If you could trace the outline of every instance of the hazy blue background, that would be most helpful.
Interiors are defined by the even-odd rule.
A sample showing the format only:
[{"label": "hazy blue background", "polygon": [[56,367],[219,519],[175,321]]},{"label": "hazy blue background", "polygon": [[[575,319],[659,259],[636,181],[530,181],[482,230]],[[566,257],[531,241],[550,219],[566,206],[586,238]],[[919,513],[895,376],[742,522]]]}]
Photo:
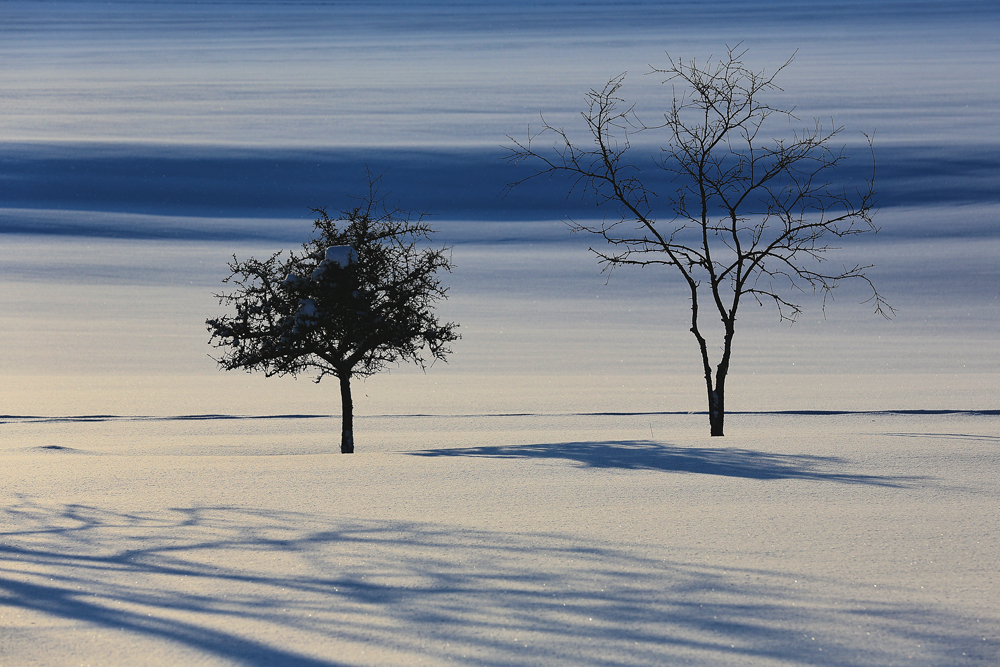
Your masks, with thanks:
[{"label": "hazy blue background", "polygon": [[[585,92],[622,71],[630,72],[624,93],[651,120],[671,94],[648,69],[666,64],[665,53],[702,60],[742,41],[755,65],[772,68],[797,52],[777,100],[794,106],[807,124],[815,117],[846,125],[844,142],[855,148],[864,132],[876,131],[881,205],[996,202],[1000,196],[1000,138],[995,123],[1000,101],[1000,8],[994,2],[504,2],[12,2],[0,7],[0,207],[228,217],[299,217],[311,206],[341,205],[345,194],[358,192],[363,165],[390,170],[387,181],[402,204],[451,219],[541,219],[590,211],[581,201],[565,202],[563,183],[526,188],[501,201],[503,185],[523,174],[498,161],[507,134],[523,139],[542,111],[550,122],[575,129]],[[0,229],[10,232],[70,232],[73,228],[5,212]],[[148,236],[167,232],[143,225],[102,227],[90,217],[74,229],[79,233]],[[845,179],[857,178],[867,167],[862,158],[845,168]],[[212,228],[173,233],[214,236]]]},{"label": "hazy blue background", "polygon": [[[871,316],[848,289],[824,320],[814,301],[806,319],[790,331],[767,313],[745,312],[733,378],[759,373],[934,374],[928,392],[906,379],[882,387],[874,399],[841,394],[842,404],[894,407],[995,406],[1000,282],[1000,135],[995,122],[1000,99],[1000,6],[994,2],[626,2],[174,2],[5,1],[0,6],[0,260],[2,371],[13,378],[39,373],[129,376],[183,372],[215,377],[202,322],[217,308],[212,298],[232,251],[263,253],[300,242],[309,230],[309,206],[345,207],[363,188],[364,165],[381,172],[400,206],[433,213],[443,242],[456,244],[452,297],[445,311],[463,323],[464,338],[446,372],[488,378],[490,373],[679,376],[692,395],[676,405],[702,410],[693,345],[683,323],[683,293],[660,275],[622,273],[605,286],[585,248],[588,239],[569,237],[560,220],[597,214],[584,202],[566,199],[564,181],[539,182],[500,199],[505,184],[526,174],[499,161],[507,134],[524,139],[540,114],[581,139],[579,115],[586,91],[627,70],[624,94],[650,120],[669,102],[671,92],[648,68],[666,64],[665,54],[702,60],[742,41],[752,65],[773,69],[795,53],[774,101],[795,107],[805,123],[834,117],[853,160],[842,171],[846,183],[868,174],[862,132],[875,132],[881,235],[851,246],[849,259],[875,263],[872,275],[900,312],[892,324]],[[666,410],[664,382],[627,388]],[[971,372],[985,374],[962,391],[947,383]],[[101,396],[72,381],[61,396]],[[767,392],[730,387],[751,403]]]}]

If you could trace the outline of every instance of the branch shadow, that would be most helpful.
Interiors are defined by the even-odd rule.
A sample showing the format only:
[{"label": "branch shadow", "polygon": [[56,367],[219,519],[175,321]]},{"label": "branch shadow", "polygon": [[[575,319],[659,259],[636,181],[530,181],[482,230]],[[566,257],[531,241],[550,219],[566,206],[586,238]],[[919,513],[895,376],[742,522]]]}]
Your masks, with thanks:
[{"label": "branch shadow", "polygon": [[1000,443],[1000,435],[971,434],[965,433],[926,433],[904,432],[891,432],[884,434],[888,436],[919,439],[933,439],[960,440],[990,442],[995,443]]},{"label": "branch shadow", "polygon": [[[0,533],[0,608],[8,606],[117,631],[121,631],[190,648],[206,656],[226,659],[250,667],[265,667],[278,664],[293,667],[337,667],[344,663],[310,657],[291,649],[272,645],[254,638],[193,621],[179,620],[172,611],[200,612],[210,608],[213,602],[209,596],[150,589],[138,581],[133,585],[111,581],[115,576],[127,579],[164,575],[177,581],[186,578],[205,579],[214,577],[206,567],[170,557],[171,549],[155,546],[159,539],[137,537],[133,532],[139,527],[178,528],[183,522],[153,518],[149,515],[115,513],[88,506],[68,505],[53,511],[28,503],[6,509],[4,525],[19,524],[21,528]],[[118,549],[102,544],[123,533],[131,547]],[[161,613],[142,613],[128,607],[136,605],[154,609]],[[49,576],[30,576],[27,572],[39,567]],[[11,650],[12,637],[8,637],[6,649]]]},{"label": "branch shadow", "polygon": [[331,419],[336,416],[317,414],[240,415],[222,414],[201,414],[166,416],[128,415],[96,414],[94,415],[54,416],[20,415],[0,415],[0,424],[14,423],[51,424],[97,423],[114,422],[171,422],[224,421],[266,421],[289,420]]},{"label": "branch shadow", "polygon": [[[881,602],[859,588],[846,598],[835,581],[816,581],[804,591],[801,574],[743,567],[723,567],[669,557],[666,549],[647,551],[565,535],[474,530],[426,522],[363,521],[293,512],[255,511],[230,507],[195,507],[129,514],[85,505],[48,506],[24,499],[4,512],[4,530],[0,535],[0,604],[107,629],[125,629],[148,642],[173,644],[243,665],[335,666],[353,648],[378,648],[400,662],[448,662],[505,667],[527,664],[566,665],[660,665],[682,655],[686,665],[746,664],[749,659],[809,665],[896,664],[920,644],[922,664],[949,664],[958,647],[974,658],[1000,648],[996,641],[981,642],[968,621],[937,609]],[[820,627],[829,639],[824,645],[814,641]],[[288,644],[327,657],[309,657]]]},{"label": "branch shadow", "polygon": [[848,473],[839,470],[851,463],[842,457],[783,454],[736,448],[712,448],[666,445],[647,440],[622,440],[554,443],[463,448],[446,448],[415,451],[406,454],[427,457],[482,457],[487,458],[568,460],[586,468],[618,469],[700,474],[761,480],[777,480],[798,479],[891,487],[901,487],[924,478],[918,477],[894,477]]}]

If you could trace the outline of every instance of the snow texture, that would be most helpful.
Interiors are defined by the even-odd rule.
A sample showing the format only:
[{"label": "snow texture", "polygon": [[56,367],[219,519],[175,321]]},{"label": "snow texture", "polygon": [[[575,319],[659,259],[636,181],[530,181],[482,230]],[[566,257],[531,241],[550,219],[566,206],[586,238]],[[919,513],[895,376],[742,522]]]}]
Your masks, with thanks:
[{"label": "snow texture", "polygon": [[0,659],[5,664],[400,665],[431,664],[581,667],[604,665],[994,666],[1000,647],[996,477],[1000,415],[907,415],[883,414],[733,416],[725,443],[707,438],[704,415],[555,415],[357,418],[358,455],[337,453],[338,420],[320,416],[6,419],[0,460],[5,472],[0,548]]},{"label": "snow texture", "polygon": [[319,312],[316,304],[313,299],[304,299],[299,301],[299,308],[297,312],[297,316],[304,318],[315,318]]},{"label": "snow texture", "polygon": [[325,262],[332,263],[345,267],[357,260],[354,249],[349,246],[333,246],[326,249],[325,256]]}]

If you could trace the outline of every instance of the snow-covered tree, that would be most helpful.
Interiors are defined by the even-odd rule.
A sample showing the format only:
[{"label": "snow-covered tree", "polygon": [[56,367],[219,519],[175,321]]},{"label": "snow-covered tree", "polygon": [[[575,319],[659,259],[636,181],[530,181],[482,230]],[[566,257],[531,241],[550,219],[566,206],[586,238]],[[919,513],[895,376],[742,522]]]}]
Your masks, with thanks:
[{"label": "snow-covered tree", "polygon": [[422,218],[387,206],[378,193],[378,179],[369,179],[369,195],[357,206],[332,219],[325,209],[315,209],[314,236],[303,245],[303,252],[279,252],[265,260],[233,258],[228,264],[231,274],[224,282],[234,285],[234,291],[217,294],[221,305],[235,307],[236,312],[206,321],[213,346],[226,350],[216,361],[226,370],[264,371],[265,376],[315,374],[316,383],[329,374],[339,379],[342,399],[342,453],[354,453],[351,377],[368,377],[393,364],[409,361],[424,367],[428,361],[444,360],[451,351],[449,344],[458,339],[457,323],[440,323],[432,310],[436,301],[446,298],[447,289],[441,285],[438,270],[451,271],[449,247],[435,249],[426,245],[434,231]]}]

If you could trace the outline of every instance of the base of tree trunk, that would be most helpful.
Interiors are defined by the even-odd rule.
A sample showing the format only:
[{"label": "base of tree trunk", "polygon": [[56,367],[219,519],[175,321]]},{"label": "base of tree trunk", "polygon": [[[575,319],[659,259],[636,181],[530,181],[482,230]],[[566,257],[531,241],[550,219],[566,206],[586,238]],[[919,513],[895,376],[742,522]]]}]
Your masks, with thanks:
[{"label": "base of tree trunk", "polygon": [[716,437],[720,437],[724,436],[724,422],[722,418],[718,417],[714,419],[710,419],[710,426],[711,436]]}]

